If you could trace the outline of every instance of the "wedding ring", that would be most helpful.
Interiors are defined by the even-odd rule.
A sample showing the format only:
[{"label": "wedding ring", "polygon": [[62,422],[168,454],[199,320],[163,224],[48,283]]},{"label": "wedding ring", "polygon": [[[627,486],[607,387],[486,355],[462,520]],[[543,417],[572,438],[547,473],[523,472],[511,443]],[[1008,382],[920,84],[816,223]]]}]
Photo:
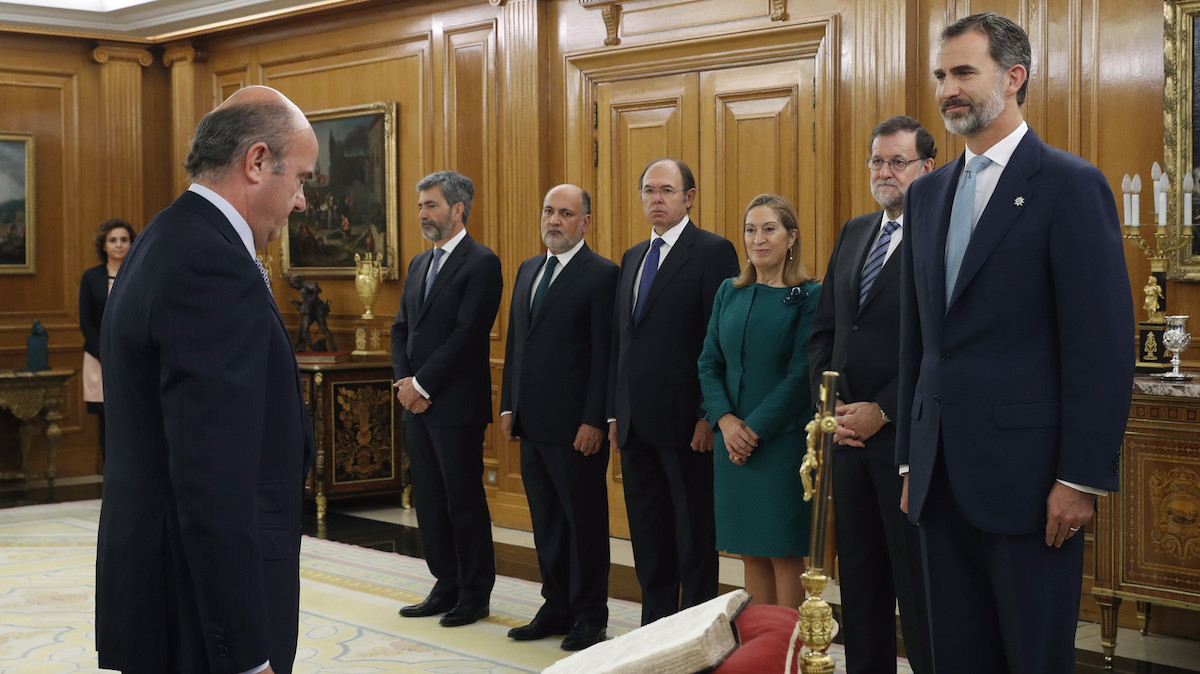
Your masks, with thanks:
[{"label": "wedding ring", "polygon": [[1069,529],[1071,532],[1075,532],[1079,531],[1079,527],[1069,527]]}]

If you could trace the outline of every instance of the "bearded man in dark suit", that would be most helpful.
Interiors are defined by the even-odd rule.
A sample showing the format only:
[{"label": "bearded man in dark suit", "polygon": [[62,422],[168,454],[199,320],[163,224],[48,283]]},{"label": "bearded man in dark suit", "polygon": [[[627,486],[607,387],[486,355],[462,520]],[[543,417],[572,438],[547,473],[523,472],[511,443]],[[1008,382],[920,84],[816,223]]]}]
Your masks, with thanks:
[{"label": "bearded man in dark suit", "polygon": [[530,509],[545,602],[530,624],[509,630],[508,636],[517,640],[540,639],[553,634],[567,634],[560,646],[567,651],[580,650],[606,638],[609,554],[606,421],[605,412],[612,333],[612,309],[618,266],[593,252],[583,238],[592,223],[590,195],[575,185],[561,185],[549,190],[544,199],[540,229],[547,251],[525,261],[518,270],[510,312],[501,398],[501,428],[507,440],[521,442],[521,473]]},{"label": "bearded man in dark suit", "polygon": [[637,576],[642,589],[643,625],[716,596],[718,575],[713,488],[713,431],[702,410],[697,361],[703,345],[716,291],[722,281],[739,273],[737,253],[727,238],[699,229],[688,215],[697,191],[691,168],[677,158],[652,161],[643,172],[638,187],[647,221],[652,225],[651,238],[630,248],[622,258],[614,312],[614,351],[609,399],[609,446],[621,451],[623,483]]},{"label": "bearded man in dark suit", "polygon": [[815,400],[825,370],[839,372],[836,413],[838,425],[831,472],[841,585],[843,632],[848,672],[853,674],[895,671],[897,652],[895,610],[899,603],[906,656],[916,673],[924,672],[924,595],[916,527],[907,521],[899,508],[902,479],[895,470],[895,429],[890,417],[896,413],[899,337],[900,246],[904,235],[904,197],[911,182],[933,169],[936,148],[932,136],[914,119],[901,115],[881,122],[872,133],[868,163],[872,196],[884,210],[850,219],[843,225],[829,261],[809,339],[810,371]]},{"label": "bearded man in dark suit", "polygon": [[421,233],[435,246],[413,257],[406,277],[400,307],[391,330],[391,353],[398,398],[403,406],[418,524],[427,564],[437,582],[424,602],[400,609],[402,617],[423,617],[444,613],[439,624],[448,627],[466,625],[488,616],[490,593],[496,578],[490,516],[482,480],[482,448],[486,427],[491,421],[490,332],[498,311],[502,288],[501,261],[491,250],[471,238],[466,229],[474,192],[471,179],[452,171],[441,171],[425,177],[418,183]]},{"label": "bearded man in dark suit", "polygon": [[157,215],[131,248],[108,300],[101,331],[107,422],[105,481],[97,551],[96,635],[100,667],[128,672],[291,672],[296,649],[299,590],[300,523],[304,478],[312,461],[313,437],[290,340],[255,252],[279,237],[290,212],[305,209],[303,185],[313,173],[319,145],[303,113],[280,93],[266,87],[249,87],[233,94],[198,124],[186,165],[193,185],[168,208]]},{"label": "bearded man in dark suit", "polygon": [[907,471],[901,501],[911,521],[919,523],[931,622],[934,672],[1072,672],[1084,553],[1084,526],[1093,516],[1097,495],[1118,489],[1118,462],[1130,403],[1134,362],[1132,299],[1115,199],[1103,174],[1083,159],[1044,144],[1022,118],[1032,50],[1026,32],[1006,17],[984,12],[964,18],[944,29],[934,67],[938,100],[948,130],[966,139],[964,155],[911,184],[904,209],[908,222],[902,261],[900,380],[897,409],[897,462]]}]

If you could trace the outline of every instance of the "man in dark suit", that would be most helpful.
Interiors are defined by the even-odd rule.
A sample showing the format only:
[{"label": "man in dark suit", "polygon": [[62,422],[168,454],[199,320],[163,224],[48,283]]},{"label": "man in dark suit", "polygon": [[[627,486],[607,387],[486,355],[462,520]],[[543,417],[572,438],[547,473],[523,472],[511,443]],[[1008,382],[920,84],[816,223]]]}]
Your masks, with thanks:
[{"label": "man in dark suit", "polygon": [[872,133],[868,163],[872,195],[884,210],[850,219],[843,225],[829,262],[810,335],[809,352],[815,401],[824,370],[836,370],[840,375],[835,412],[838,422],[831,474],[838,545],[843,625],[848,673],[877,673],[896,669],[896,636],[895,607],[899,604],[907,658],[917,673],[923,672],[923,587],[916,527],[906,521],[898,506],[902,481],[895,469],[895,427],[889,422],[896,411],[899,335],[900,262],[899,247],[904,234],[903,209],[905,193],[915,179],[933,169],[936,150],[933,137],[914,119],[901,115],[881,122]]},{"label": "man in dark suit", "polygon": [[186,165],[194,184],[148,226],[130,250],[108,300],[101,331],[108,447],[97,553],[96,636],[100,667],[128,672],[291,672],[297,641],[300,529],[303,484],[313,453],[312,430],[291,345],[255,250],[278,238],[290,212],[305,208],[303,185],[313,173],[319,145],[302,112],[277,91],[261,86],[237,91],[198,124]]},{"label": "man in dark suit", "polygon": [[474,196],[471,179],[450,170],[427,175],[418,184],[422,233],[435,247],[415,256],[408,269],[400,306],[391,331],[391,351],[397,396],[403,407],[416,511],[425,558],[436,583],[425,601],[399,610],[403,617],[421,617],[445,613],[439,624],[449,627],[466,625],[488,616],[490,593],[496,579],[490,515],[482,482],[482,446],[487,425],[491,422],[490,331],[498,311],[502,286],[500,259],[490,250],[472,239],[465,229]]},{"label": "man in dark suit", "polygon": [[1118,488],[1118,461],[1131,395],[1133,370],[1131,293],[1113,195],[1103,175],[1086,161],[1042,143],[1021,117],[1032,52],[1025,31],[1006,18],[986,12],[966,17],[944,30],[934,72],[941,111],[949,131],[966,138],[965,155],[913,183],[907,195],[905,244],[902,248],[901,359],[897,414],[897,460],[907,472],[901,503],[920,530],[931,619],[933,667],[939,672],[1074,672],[1074,647],[1084,550],[1083,526],[1093,517],[1096,495]]},{"label": "man in dark suit", "polygon": [[501,428],[507,440],[521,442],[521,471],[531,515],[545,602],[530,624],[510,630],[508,636],[517,640],[539,639],[554,634],[567,634],[560,647],[569,651],[580,650],[606,638],[609,555],[607,472],[609,449],[605,441],[607,384],[611,351],[613,298],[619,267],[591,251],[583,238],[591,224],[591,199],[587,192],[574,185],[559,185],[545,194],[540,233],[548,251],[525,261],[518,270],[510,313],[501,396]]},{"label": "man in dark suit", "polygon": [[609,446],[621,449],[622,475],[637,576],[642,589],[643,625],[716,596],[717,588],[711,425],[703,418],[697,365],[718,284],[740,271],[734,246],[726,239],[698,228],[687,215],[697,192],[691,168],[678,159],[661,159],[649,163],[638,182],[643,208],[652,229],[651,239],[635,245],[623,255],[615,303],[613,373],[609,382]]}]

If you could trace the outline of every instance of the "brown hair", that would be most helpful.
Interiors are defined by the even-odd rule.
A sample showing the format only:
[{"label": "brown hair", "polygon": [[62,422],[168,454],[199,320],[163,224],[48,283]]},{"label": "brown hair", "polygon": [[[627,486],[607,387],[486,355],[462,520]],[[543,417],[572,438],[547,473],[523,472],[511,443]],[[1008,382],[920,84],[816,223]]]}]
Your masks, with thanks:
[{"label": "brown hair", "polygon": [[123,228],[127,230],[130,235],[130,245],[136,237],[136,232],[132,225],[126,221],[121,219],[110,219],[100,224],[94,237],[94,245],[98,258],[101,263],[107,263],[108,256],[105,250],[105,246],[106,240],[111,231],[118,228]]},{"label": "brown hair", "polygon": [[[782,196],[771,194],[761,194],[753,199],[744,210],[743,222],[753,208],[764,206],[772,208],[779,217],[781,223],[790,232],[796,232],[795,250],[789,250],[788,258],[784,262],[782,277],[785,286],[799,286],[814,279],[805,268],[800,257],[800,241],[797,211],[791,202]],[[736,288],[744,288],[757,282],[757,269],[747,260],[740,275],[734,278],[732,285]],[[743,240],[743,248],[745,251],[745,244]]]}]

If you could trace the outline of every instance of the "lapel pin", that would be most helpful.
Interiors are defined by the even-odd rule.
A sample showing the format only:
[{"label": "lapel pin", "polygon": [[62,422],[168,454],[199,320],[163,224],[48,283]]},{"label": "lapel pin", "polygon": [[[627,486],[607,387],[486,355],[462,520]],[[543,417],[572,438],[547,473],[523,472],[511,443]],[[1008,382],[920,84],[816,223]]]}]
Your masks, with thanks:
[{"label": "lapel pin", "polygon": [[1026,199],[1022,196],[1017,196],[1014,201],[1014,205],[1019,207],[1024,205]]}]

